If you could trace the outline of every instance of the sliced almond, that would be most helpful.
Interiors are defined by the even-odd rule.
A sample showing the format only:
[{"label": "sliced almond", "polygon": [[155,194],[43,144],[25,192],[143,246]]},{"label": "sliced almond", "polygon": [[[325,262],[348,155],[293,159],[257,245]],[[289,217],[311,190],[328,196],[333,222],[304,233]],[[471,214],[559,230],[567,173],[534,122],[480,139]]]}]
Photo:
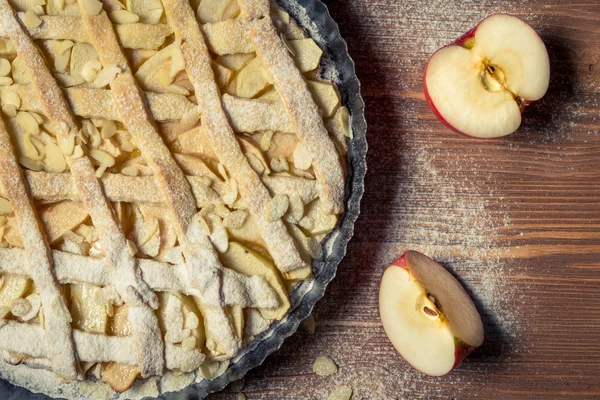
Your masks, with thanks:
[{"label": "sliced almond", "polygon": [[282,194],[277,194],[270,200],[265,209],[265,217],[268,221],[272,222],[277,220],[283,217],[287,211],[289,206],[289,199],[286,195]]},{"label": "sliced almond", "polygon": [[43,149],[41,151],[33,144],[30,132],[26,132],[23,138],[23,149],[26,156],[31,159],[39,161],[43,160],[45,156]]},{"label": "sliced almond", "polygon": [[98,167],[98,168],[95,173],[95,176],[99,179],[101,179],[104,174],[105,173],[107,168],[108,168],[107,165],[103,164]]},{"label": "sliced almond", "polygon": [[22,131],[35,135],[39,134],[40,130],[39,125],[37,121],[33,115],[28,112],[24,111],[20,111],[17,113],[16,120],[17,124],[24,130]]},{"label": "sliced almond", "polygon": [[114,23],[118,24],[122,24],[135,23],[139,21],[139,16],[132,12],[127,10],[118,10],[110,12],[110,18]]},{"label": "sliced almond", "polygon": [[40,161],[31,159],[26,157],[23,157],[19,158],[19,163],[24,167],[30,170],[35,171],[40,171],[43,169],[43,165]]},{"label": "sliced almond", "polygon": [[5,215],[12,214],[14,210],[10,201],[4,198],[0,197],[0,215]]},{"label": "sliced almond", "polygon": [[260,142],[260,147],[263,152],[267,152],[270,149],[274,132],[272,131],[266,131],[262,136]]},{"label": "sliced almond", "polygon": [[319,356],[315,361],[312,368],[314,373],[320,376],[326,377],[337,373],[338,368],[334,361],[330,357],[326,356]]},{"label": "sliced almond", "polygon": [[113,156],[106,152],[102,150],[96,149],[91,149],[90,152],[90,156],[100,163],[102,165],[106,165],[104,166],[110,167],[114,166],[115,162],[115,160]]},{"label": "sliced almond", "polygon": [[[9,88],[7,88],[3,90],[0,96],[1,101],[4,106],[10,105],[16,107],[17,109],[19,108],[21,104],[21,100],[18,94],[13,90]],[[0,67],[1,69],[1,64]]]},{"label": "sliced almond", "polygon": [[28,112],[34,117],[34,118],[38,124],[38,125],[42,125],[44,123],[43,119],[38,113],[31,111]]},{"label": "sliced almond", "polygon": [[74,150],[70,157],[72,159],[78,159],[82,157],[83,157],[84,153],[83,149],[80,145],[76,145],[74,148]]},{"label": "sliced almond", "polygon": [[265,167],[258,157],[251,153],[246,153],[246,156],[249,163],[252,168],[258,175],[262,175],[265,171]]},{"label": "sliced almond", "polygon": [[2,112],[9,117],[13,118],[16,117],[17,113],[17,107],[16,107],[13,105],[3,105],[2,108]]},{"label": "sliced almond", "polygon": [[93,59],[86,62],[83,66],[81,71],[81,75],[84,80],[89,83],[93,82],[97,78],[98,72],[102,70],[102,66],[101,62],[97,59]]},{"label": "sliced almond", "polygon": [[63,73],[67,71],[68,65],[70,60],[71,52],[72,51],[68,50],[66,52],[56,57],[54,62],[54,66],[57,71]]},{"label": "sliced almond", "polygon": [[75,146],[75,136],[71,135],[67,137],[61,136],[60,135],[57,139],[59,149],[60,149],[65,156],[70,156],[73,154]]},{"label": "sliced almond", "polygon": [[241,229],[249,214],[248,210],[242,209],[235,211],[231,213],[226,217],[224,218],[223,223],[226,228],[231,229]]},{"label": "sliced almond", "polygon": [[97,15],[101,12],[103,5],[100,1],[96,0],[83,0],[82,2],[83,8],[87,14],[92,16]]},{"label": "sliced almond", "polygon": [[13,79],[9,77],[0,77],[0,86],[9,86],[13,84]]},{"label": "sliced almond", "polygon": [[299,195],[295,195],[290,198],[290,204],[288,212],[288,218],[290,222],[294,223],[298,223],[303,218],[305,210],[304,209],[304,204],[301,197]]},{"label": "sliced almond", "polygon": [[73,42],[69,40],[64,40],[60,42],[56,48],[56,51],[57,55],[62,55],[72,48],[74,46],[74,42]]},{"label": "sliced almond", "polygon": [[11,67],[11,63],[8,60],[4,58],[0,58],[0,77],[4,77],[8,75],[11,71],[12,65]]},{"label": "sliced almond", "polygon": [[227,182],[229,178],[226,170],[223,165],[219,163],[217,166],[218,171],[221,176],[225,182]]},{"label": "sliced almond", "polygon": [[224,195],[223,197],[223,201],[226,205],[231,206],[232,206],[237,199],[238,195],[238,187],[236,179],[230,178],[229,183],[229,192]]},{"label": "sliced almond", "polygon": [[46,157],[47,162],[50,169],[53,172],[62,173],[66,168],[66,162],[62,151],[56,144],[52,143],[47,143],[45,147]]},{"label": "sliced almond", "polygon": [[313,160],[303,144],[299,143],[296,147],[293,153],[293,158],[294,166],[299,169],[304,170],[309,169],[312,165]]},{"label": "sliced almond", "polygon": [[139,168],[135,166],[130,166],[123,168],[121,171],[122,174],[135,177],[139,175]]},{"label": "sliced almond", "polygon": [[219,204],[214,208],[214,212],[221,218],[226,218],[229,214],[230,216],[231,212],[226,206]]},{"label": "sliced almond", "polygon": [[41,25],[42,21],[39,17],[32,9],[28,9],[25,13],[23,17],[23,22],[27,27],[32,28],[36,28]]},{"label": "sliced almond", "polygon": [[183,348],[189,351],[190,351],[196,348],[197,342],[197,340],[195,336],[190,336],[182,341],[181,344]]},{"label": "sliced almond", "polygon": [[108,121],[102,126],[101,131],[101,135],[102,139],[108,139],[114,136],[115,135],[117,130],[116,125],[114,121]]},{"label": "sliced almond", "polygon": [[110,84],[116,77],[121,71],[119,67],[113,64],[106,67],[101,70],[97,75],[96,79],[92,82],[92,86],[96,88],[102,88]]},{"label": "sliced almond", "polygon": [[289,171],[289,165],[286,158],[284,156],[280,156],[272,159],[270,163],[270,167],[274,172],[278,172]]}]

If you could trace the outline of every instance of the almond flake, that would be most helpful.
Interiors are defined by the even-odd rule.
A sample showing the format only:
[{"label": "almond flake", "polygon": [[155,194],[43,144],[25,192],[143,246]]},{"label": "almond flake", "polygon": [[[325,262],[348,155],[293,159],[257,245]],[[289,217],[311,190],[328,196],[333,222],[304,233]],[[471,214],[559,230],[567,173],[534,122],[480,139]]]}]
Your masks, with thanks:
[{"label": "almond flake", "polygon": [[313,372],[320,376],[326,377],[334,374],[338,372],[338,367],[330,357],[326,356],[319,356],[315,361],[312,368]]},{"label": "almond flake", "polygon": [[13,213],[13,209],[12,205],[9,200],[8,200],[4,198],[0,197],[0,214],[5,215],[7,215]]},{"label": "almond flake", "polygon": [[266,131],[261,138],[260,143],[260,149],[264,152],[268,151],[270,149],[273,136],[274,133],[271,131]]},{"label": "almond flake", "polygon": [[221,204],[220,204],[215,207],[214,211],[219,217],[224,218],[231,214],[231,211],[225,206]]},{"label": "almond flake", "polygon": [[42,125],[44,121],[43,122],[43,118],[37,113],[32,111],[29,111],[29,112],[34,118],[38,124],[38,125]]},{"label": "almond flake", "polygon": [[0,86],[9,86],[13,84],[13,79],[9,77],[0,77]]},{"label": "almond flake", "polygon": [[97,161],[102,165],[104,165],[108,167],[110,167],[114,166],[115,162],[115,160],[113,156],[106,152],[102,150],[96,149],[91,149],[89,155]]},{"label": "almond flake", "polygon": [[14,118],[17,114],[17,107],[16,107],[13,105],[3,105],[2,108],[2,112],[9,117]]},{"label": "almond flake", "polygon": [[18,94],[13,90],[9,88],[7,88],[2,91],[0,98],[3,105],[7,106],[10,105],[16,107],[17,109],[19,108],[21,104],[21,100]]},{"label": "almond flake", "polygon": [[35,171],[40,171],[43,169],[43,165],[40,161],[31,159],[29,158],[23,157],[19,159],[19,163],[24,167],[30,170]]},{"label": "almond flake", "polygon": [[36,135],[40,133],[39,125],[37,121],[33,115],[28,112],[24,111],[20,111],[17,113],[16,120],[17,124],[22,128],[24,132],[30,133]]},{"label": "almond flake", "polygon": [[125,140],[123,140],[121,144],[120,149],[125,152],[132,152],[135,150],[135,146],[129,141]]},{"label": "almond flake", "polygon": [[74,43],[72,41],[68,40],[63,40],[58,46],[57,45],[56,52],[58,55],[62,55],[72,48],[74,45]]},{"label": "almond flake", "polygon": [[47,143],[45,147],[46,157],[50,170],[53,172],[62,173],[66,168],[66,162],[62,151],[56,144],[52,143]]},{"label": "almond flake", "polygon": [[[104,68],[99,72],[98,72],[97,76],[92,83],[92,86],[96,88],[102,88],[110,84],[122,70],[119,67],[113,64],[108,66]],[[97,0],[92,0],[95,1]]]},{"label": "almond flake", "polygon": [[[24,298],[29,304],[29,311],[25,313],[17,316],[24,321],[29,321],[37,316],[41,306],[41,299],[39,294],[34,293]],[[17,315],[13,311],[13,315]]]},{"label": "almond flake", "polygon": [[327,400],[350,400],[352,396],[353,392],[352,387],[350,386],[342,386],[335,388],[330,394]]},{"label": "almond flake", "polygon": [[235,179],[231,178],[229,182],[229,192],[224,195],[223,196],[223,201],[226,205],[231,206],[234,204],[237,199],[238,195],[238,187],[237,182]]},{"label": "almond flake", "polygon": [[295,195],[290,198],[290,206],[288,212],[288,220],[293,223],[297,223],[303,218],[305,210],[304,209],[304,204],[301,197],[299,195]]},{"label": "almond flake", "polygon": [[66,72],[70,59],[71,53],[68,49],[65,53],[60,55],[55,58],[54,66],[57,71],[62,73]]},{"label": "almond flake", "polygon": [[299,221],[299,225],[303,228],[307,230],[312,230],[314,227],[314,221],[311,217],[307,216],[305,216]]},{"label": "almond flake", "polygon": [[12,305],[11,312],[14,316],[19,317],[21,317],[27,314],[32,310],[32,306],[30,302],[28,300],[21,298],[19,298],[14,301]]},{"label": "almond flake", "polygon": [[137,254],[138,250],[136,245],[131,240],[127,240],[127,241],[129,252],[131,256],[135,256]]},{"label": "almond flake", "polygon": [[299,143],[294,150],[293,155],[293,161],[295,167],[302,170],[306,170],[310,168],[312,164],[313,160],[303,144]]},{"label": "almond flake", "polygon": [[108,139],[112,137],[116,134],[117,128],[116,130],[116,125],[114,121],[109,121],[105,122],[101,129],[101,135],[102,139]]},{"label": "almond flake", "polygon": [[89,83],[93,82],[97,78],[98,72],[102,70],[102,66],[101,62],[97,59],[93,59],[86,62],[83,66],[81,71],[81,75],[84,80]]},{"label": "almond flake", "polygon": [[107,165],[103,164],[96,170],[95,175],[98,179],[101,179],[104,174],[105,173],[107,168],[108,168]]},{"label": "almond flake", "polygon": [[39,17],[32,9],[28,9],[25,13],[23,17],[23,21],[26,26],[30,28],[35,28],[39,26],[42,22],[42,21]]},{"label": "almond flake", "polygon": [[196,348],[197,341],[196,337],[192,336],[190,336],[182,341],[181,343],[183,348],[189,351],[190,351]]},{"label": "almond flake", "polygon": [[123,168],[121,171],[122,174],[134,177],[139,175],[139,168],[138,168],[135,166],[130,166]]},{"label": "almond flake", "polygon": [[272,222],[277,220],[284,216],[289,206],[289,200],[287,196],[283,194],[276,194],[267,204],[265,210],[265,217],[268,221]]},{"label": "almond flake", "polygon": [[83,8],[87,14],[92,16],[97,15],[101,12],[103,5],[100,1],[96,0],[83,0],[82,2]]},{"label": "almond flake", "polygon": [[289,171],[289,165],[287,161],[284,156],[280,156],[272,159],[270,163],[270,166],[273,171],[278,172]]},{"label": "almond flake", "polygon": [[65,156],[70,156],[73,154],[75,146],[75,136],[71,135],[67,137],[61,136],[57,137],[58,146],[62,152]]},{"label": "almond flake", "polygon": [[12,65],[11,67],[11,63],[8,60],[4,58],[0,58],[0,77],[4,77],[8,75],[11,71]]},{"label": "almond flake", "polygon": [[226,217],[224,218],[223,223],[226,228],[231,229],[241,229],[243,225],[249,214],[247,210],[243,209],[235,211],[231,213]]},{"label": "almond flake", "polygon": [[251,153],[246,153],[246,156],[251,167],[258,175],[262,175],[265,171],[265,167],[258,157]]},{"label": "almond flake", "polygon": [[132,12],[127,10],[118,10],[110,12],[110,18],[114,23],[118,24],[122,24],[135,23],[139,21],[139,16]]},{"label": "almond flake", "polygon": [[223,165],[219,163],[217,166],[218,171],[219,173],[222,177],[225,182],[228,182],[229,177]]},{"label": "almond flake", "polygon": [[193,312],[190,312],[186,314],[184,328],[187,329],[193,330],[198,328],[199,324],[199,320],[197,315]]},{"label": "almond flake", "polygon": [[74,150],[70,157],[72,159],[78,159],[82,157],[83,157],[84,153],[83,149],[80,145],[76,145],[74,148]]},{"label": "almond flake", "polygon": [[26,156],[34,160],[40,161],[44,159],[45,155],[43,151],[39,151],[32,141],[31,135],[28,131],[23,138],[23,149]]}]

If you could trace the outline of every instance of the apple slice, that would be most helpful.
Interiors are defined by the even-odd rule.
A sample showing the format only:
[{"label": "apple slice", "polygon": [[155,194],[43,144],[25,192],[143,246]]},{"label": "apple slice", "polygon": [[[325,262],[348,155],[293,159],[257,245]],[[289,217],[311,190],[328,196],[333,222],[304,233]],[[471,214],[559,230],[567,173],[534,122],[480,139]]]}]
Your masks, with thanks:
[{"label": "apple slice", "polygon": [[454,131],[470,136],[482,138],[493,138],[507,135],[515,131],[521,125],[521,113],[526,105],[543,97],[548,88],[550,72],[549,59],[545,45],[537,33],[525,22],[519,18],[504,14],[496,14],[488,17],[454,43],[435,52],[428,62],[424,76],[424,86],[425,96],[435,115],[447,126]]},{"label": "apple slice", "polygon": [[379,296],[379,307],[382,324],[388,337],[398,352],[414,367],[424,373],[434,376],[444,375],[452,370],[473,350],[483,344],[484,334],[482,321],[472,301],[460,284],[446,269],[425,255],[414,251],[408,251],[387,269],[382,278]]}]

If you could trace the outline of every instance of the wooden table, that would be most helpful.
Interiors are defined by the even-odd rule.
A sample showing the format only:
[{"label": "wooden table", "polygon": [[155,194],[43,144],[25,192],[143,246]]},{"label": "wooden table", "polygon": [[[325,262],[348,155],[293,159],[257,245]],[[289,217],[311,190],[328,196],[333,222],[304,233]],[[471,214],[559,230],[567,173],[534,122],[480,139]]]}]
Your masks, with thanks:
[{"label": "wooden table", "polygon": [[[337,385],[352,385],[355,399],[489,399],[580,399],[600,396],[600,103],[600,2],[596,0],[567,1],[415,0],[338,0],[327,2],[355,60],[367,111],[369,149],[366,188],[361,214],[348,253],[326,295],[314,311],[318,331],[313,336],[299,331],[260,367],[247,374],[244,392],[251,399],[325,399]],[[522,17],[540,33],[550,53],[552,74],[550,89],[545,98],[527,108],[520,131],[500,140],[474,140],[449,132],[428,109],[421,86],[424,65],[433,51],[455,39],[493,12],[506,12]],[[460,277],[475,299],[485,321],[486,342],[454,372],[443,378],[426,377],[409,367],[393,349],[380,324],[377,307],[379,280],[385,266],[409,247],[429,253]],[[320,355],[330,355],[339,366],[338,374],[322,379],[311,372],[312,362]],[[211,398],[234,398],[229,392]]]}]

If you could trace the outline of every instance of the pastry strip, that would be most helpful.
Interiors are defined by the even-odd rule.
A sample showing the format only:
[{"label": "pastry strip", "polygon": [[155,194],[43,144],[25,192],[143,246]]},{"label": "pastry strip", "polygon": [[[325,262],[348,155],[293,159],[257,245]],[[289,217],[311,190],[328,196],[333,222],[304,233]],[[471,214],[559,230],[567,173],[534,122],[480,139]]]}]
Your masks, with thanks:
[{"label": "pastry strip", "polygon": [[[73,336],[77,349],[78,359],[84,362],[105,362],[112,361],[136,366],[138,347],[135,339],[132,335],[123,337],[99,335],[78,330],[73,330]],[[40,359],[47,358],[49,354],[44,342],[44,329],[39,326],[8,321],[0,329],[0,341],[2,349]],[[198,350],[186,350],[182,347],[168,344],[165,347],[166,368],[170,369],[188,372],[198,369],[206,357]]]},{"label": "pastry strip", "polygon": [[[101,179],[106,197],[113,202],[144,203],[162,204],[165,200],[155,182],[154,178],[150,176],[133,177],[121,174],[115,174],[105,173]],[[75,201],[81,200],[70,175],[61,173],[38,172],[26,170],[25,175],[32,197],[37,200],[54,201],[70,200]],[[263,182],[271,193],[281,193],[291,197],[298,194],[306,205],[318,197],[316,181],[299,177],[277,176],[262,176]],[[188,176],[187,179],[195,198],[197,207],[201,208],[210,204],[222,204],[222,199],[219,195],[222,190],[216,191],[206,187],[204,180],[201,176]],[[6,196],[6,192],[0,187],[0,196]]]},{"label": "pastry strip", "polygon": [[232,96],[228,94],[223,94],[223,104],[226,110],[231,124],[234,131],[239,132],[251,133],[270,130],[285,133],[295,133],[284,108],[281,103],[271,103],[264,101],[241,98]]},{"label": "pastry strip", "polygon": [[[76,379],[79,375],[71,329],[71,319],[59,286],[53,273],[53,265],[49,247],[34,206],[27,193],[27,184],[18,165],[11,146],[10,139],[4,123],[0,118],[0,184],[3,188],[4,195],[12,203],[17,223],[20,229],[25,249],[22,265],[28,264],[31,276],[40,293],[44,313],[46,330],[40,340],[48,345],[50,357],[53,369],[58,375],[69,380]],[[3,5],[0,1],[0,11],[4,11]]]},{"label": "pastry strip", "polygon": [[[52,250],[56,279],[62,284],[85,283],[103,287],[115,285],[114,271],[102,259],[59,251]],[[257,308],[273,308],[278,305],[276,296],[271,287],[261,278],[257,276],[247,276],[225,268],[223,273],[224,301],[228,305]],[[187,285],[187,267],[183,264],[175,265],[147,259],[139,259],[138,262],[145,281],[155,291],[182,293],[188,295],[196,295],[198,291]],[[29,268],[26,264],[26,255],[23,249],[14,248],[12,249],[0,249],[0,272],[28,277],[32,276]]]},{"label": "pastry strip", "polygon": [[[201,310],[205,315],[207,329],[215,334],[214,338],[227,357],[234,356],[241,346],[241,340],[235,334],[232,322],[227,315],[222,297],[222,267],[215,250],[206,234],[198,234],[190,238],[189,231],[190,223],[197,212],[195,199],[184,174],[176,163],[153,124],[152,116],[148,111],[143,95],[132,74],[126,59],[121,50],[107,13],[103,12],[96,16],[84,16],[83,21],[89,36],[104,66],[117,65],[122,71],[110,84],[113,101],[120,112],[123,123],[128,129],[134,141],[155,174],[155,178],[165,197],[167,206],[170,211],[189,269],[191,284],[200,291]],[[83,14],[83,0],[78,0]]]},{"label": "pastry strip", "polygon": [[[24,27],[33,40],[71,40],[75,42],[90,43],[90,39],[85,30],[80,16],[49,16],[39,15],[42,22],[38,27]],[[116,25],[117,34],[121,40],[121,45],[126,48],[139,49],[146,49],[157,50],[164,42],[166,37],[172,33],[168,25],[164,24],[152,25],[137,23]],[[9,37],[7,30],[0,28],[0,37]],[[18,13],[18,18],[22,20],[25,13]]]},{"label": "pastry strip", "polygon": [[251,35],[257,54],[260,58],[265,68],[273,78],[274,86],[281,96],[292,125],[299,138],[313,159],[313,169],[321,187],[321,201],[327,212],[339,215],[343,210],[344,190],[344,174],[339,157],[324,125],[322,118],[303,77],[295,65],[294,61],[279,36],[270,19],[266,19],[255,21]]},{"label": "pastry strip", "polygon": [[192,10],[188,2],[172,0],[164,0],[163,2],[167,18],[177,37],[183,41],[181,46],[185,61],[187,74],[194,88],[201,113],[202,124],[206,127],[213,150],[221,162],[237,182],[240,195],[247,205],[251,213],[255,215],[260,232],[277,267],[283,272],[287,272],[307,267],[281,219],[270,223],[265,216],[265,210],[271,198],[270,194],[244,156],[229,124],[221,102],[221,98],[213,73],[209,52]]},{"label": "pastry strip", "polygon": [[[104,196],[101,185],[95,175],[95,171],[89,159],[84,156],[79,158],[65,157],[77,190],[96,227],[107,258],[120,278],[116,283],[116,290],[130,306],[130,313],[138,310],[145,315],[150,315],[147,303],[154,308],[158,308],[158,301],[155,295],[143,281],[135,260],[131,255],[129,245],[115,218],[108,201]],[[36,93],[42,101],[44,112],[57,129],[58,136],[64,140],[71,136],[77,136],[77,127],[76,122],[68,107],[61,90],[47,68],[40,52],[18,21],[7,0],[0,0],[0,11],[3,17],[2,24],[19,55],[28,66],[29,76]],[[131,324],[139,343],[153,342],[151,346],[139,347],[141,361],[140,366],[143,376],[161,374],[164,368],[163,345],[157,320],[154,316],[140,325]]]},{"label": "pastry strip", "polygon": [[[74,114],[86,118],[96,118],[117,121],[121,121],[121,116],[115,106],[110,90],[104,89],[76,88],[68,88],[63,90],[66,98],[69,103]],[[150,110],[155,120],[159,121],[180,120],[198,107],[188,100],[185,96],[181,95],[168,93],[164,94],[149,92],[145,92],[144,94]],[[35,95],[34,88],[30,85],[13,85],[0,88],[0,92],[6,88],[15,91],[21,99],[20,110],[43,112],[43,104]]]}]

